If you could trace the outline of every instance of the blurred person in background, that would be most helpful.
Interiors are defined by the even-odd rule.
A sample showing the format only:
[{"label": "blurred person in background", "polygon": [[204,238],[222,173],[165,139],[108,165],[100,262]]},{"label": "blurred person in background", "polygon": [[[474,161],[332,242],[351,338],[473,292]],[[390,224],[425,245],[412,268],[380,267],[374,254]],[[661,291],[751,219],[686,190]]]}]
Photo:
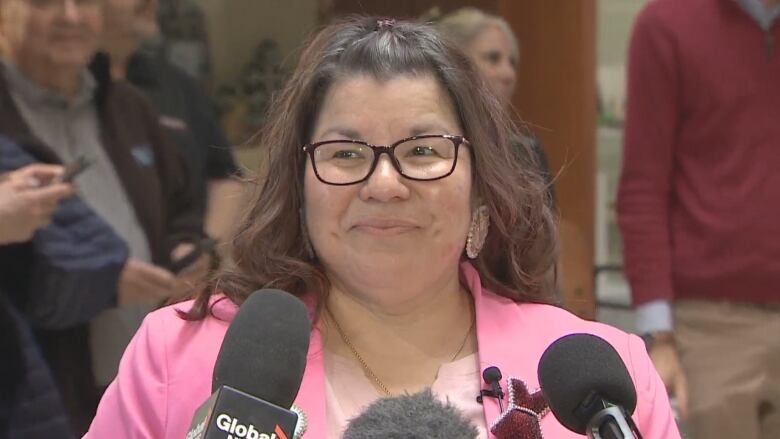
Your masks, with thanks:
[{"label": "blurred person in background", "polygon": [[480,73],[496,96],[505,107],[510,107],[517,82],[517,71],[520,59],[520,52],[517,40],[508,23],[502,18],[471,7],[466,7],[457,10],[437,20],[435,24],[445,35],[453,39],[476,65]]},{"label": "blurred person in background", "polygon": [[229,235],[236,218],[241,199],[242,185],[236,177],[238,173],[228,142],[219,125],[214,105],[206,95],[196,80],[169,62],[161,48],[162,43],[156,21],[158,0],[105,0],[105,22],[102,47],[111,56],[111,72],[114,80],[126,80],[142,90],[151,101],[158,112],[160,125],[176,142],[188,160],[196,193],[205,213],[205,227],[207,234],[222,243]]},{"label": "blurred person in background", "polygon": [[[143,96],[127,84],[112,82],[106,56],[96,55],[103,24],[103,0],[0,0],[0,33],[6,45],[0,66],[0,136],[10,141],[2,144],[0,167],[4,170],[32,162],[71,163],[88,156],[92,164],[78,179],[78,197],[62,213],[60,220],[37,233],[29,243],[0,247],[0,285],[31,318],[37,340],[53,372],[77,435],[82,434],[92,417],[99,394],[93,368],[108,382],[116,371],[116,362],[146,311],[168,298],[186,293],[207,272],[208,256],[200,257],[178,275],[167,269],[203,239],[202,216],[195,200],[184,159],[162,131],[156,114]],[[89,328],[89,321],[107,308],[119,305],[129,311],[127,317],[116,316],[112,330]],[[90,333],[112,341],[94,356],[89,352]],[[102,276],[93,276],[91,270],[103,267]],[[83,270],[71,270],[76,263],[86,266]]]},{"label": "blurred person in background", "polygon": [[780,7],[777,0],[657,0],[649,3],[637,18],[630,44],[628,66],[628,87],[623,166],[618,195],[618,216],[624,242],[625,268],[637,310],[637,327],[644,334],[652,357],[668,388],[676,397],[696,439],[745,438],[780,438],[780,238],[780,47]]},{"label": "blurred person in background", "polygon": [[[71,438],[69,421],[49,369],[41,354],[28,323],[0,286],[0,353],[3,359],[0,363],[0,437],[10,439],[53,437]],[[29,241],[36,230],[49,224],[52,216],[60,200],[73,194],[74,189],[71,184],[63,183],[47,184],[63,172],[63,167],[54,165],[33,164],[0,176],[0,246]]]},{"label": "blurred person in background", "polygon": [[[454,41],[472,61],[491,90],[505,108],[510,109],[517,82],[517,72],[520,61],[520,51],[517,39],[506,20],[498,16],[486,13],[473,7],[464,7],[435,20],[435,26],[446,36]],[[535,156],[531,157],[542,170],[548,182],[550,202],[554,202],[553,184],[548,162],[544,149],[532,134],[528,133],[524,141],[530,142]]]}]

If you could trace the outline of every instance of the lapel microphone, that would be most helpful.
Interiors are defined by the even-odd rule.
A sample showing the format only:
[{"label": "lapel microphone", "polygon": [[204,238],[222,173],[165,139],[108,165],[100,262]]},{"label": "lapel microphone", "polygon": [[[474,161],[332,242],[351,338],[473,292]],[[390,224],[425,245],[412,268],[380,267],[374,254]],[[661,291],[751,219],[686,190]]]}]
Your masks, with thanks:
[{"label": "lapel microphone", "polygon": [[494,366],[490,366],[483,371],[482,376],[484,381],[491,389],[482,389],[476,399],[480,404],[483,402],[483,398],[486,396],[498,399],[499,408],[501,413],[503,413],[503,403],[504,393],[501,387],[500,382],[502,375],[500,369]]}]

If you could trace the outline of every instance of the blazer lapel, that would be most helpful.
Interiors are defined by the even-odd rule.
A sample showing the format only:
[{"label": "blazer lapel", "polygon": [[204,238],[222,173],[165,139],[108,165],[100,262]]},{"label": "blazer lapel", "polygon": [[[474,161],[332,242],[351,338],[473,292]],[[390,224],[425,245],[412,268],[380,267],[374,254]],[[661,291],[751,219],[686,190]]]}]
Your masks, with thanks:
[{"label": "blazer lapel", "polygon": [[303,411],[306,418],[306,433],[303,437],[311,437],[315,435],[324,435],[327,430],[325,387],[325,374],[323,345],[321,329],[317,327],[316,308],[316,298],[312,295],[306,295],[300,299],[309,307],[309,316],[313,323],[306,366],[299,393],[294,404]]},{"label": "blazer lapel", "polygon": [[[462,272],[474,297],[477,326],[478,354],[481,371],[490,366],[498,367],[502,374],[501,387],[505,394],[503,406],[506,411],[509,401],[509,390],[507,386],[509,378],[522,380],[531,395],[539,390],[537,371],[538,360],[545,346],[539,339],[538,334],[530,334],[533,328],[529,327],[521,311],[523,307],[509,299],[484,290],[481,285],[479,276],[475,268],[469,263],[463,263]],[[490,428],[502,415],[496,398],[483,398],[484,415],[490,438],[497,437],[490,433]],[[488,387],[483,383],[483,389]]]}]

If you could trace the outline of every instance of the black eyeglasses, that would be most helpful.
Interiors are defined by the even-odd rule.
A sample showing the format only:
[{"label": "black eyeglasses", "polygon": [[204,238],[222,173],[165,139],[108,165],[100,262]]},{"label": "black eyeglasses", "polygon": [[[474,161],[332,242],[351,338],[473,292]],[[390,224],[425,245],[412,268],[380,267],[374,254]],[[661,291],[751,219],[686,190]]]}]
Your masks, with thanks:
[{"label": "black eyeglasses", "polygon": [[375,169],[381,155],[387,152],[395,169],[404,177],[412,180],[427,181],[441,179],[450,175],[456,167],[459,147],[463,144],[470,144],[462,135],[419,135],[400,140],[389,146],[372,145],[366,142],[357,140],[330,140],[304,145],[302,149],[309,154],[314,171],[319,180],[329,185],[348,185],[360,183],[368,179]]}]

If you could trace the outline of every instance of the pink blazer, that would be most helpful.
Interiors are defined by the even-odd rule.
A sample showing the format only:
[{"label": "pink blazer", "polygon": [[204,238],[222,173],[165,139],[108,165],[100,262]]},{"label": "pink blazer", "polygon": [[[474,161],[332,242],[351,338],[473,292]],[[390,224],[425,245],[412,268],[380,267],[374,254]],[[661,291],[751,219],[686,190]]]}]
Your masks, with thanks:
[{"label": "pink blazer", "polygon": [[[230,321],[239,308],[228,300],[220,300],[214,307],[216,318],[210,317],[198,322],[187,322],[177,316],[175,309],[188,309],[190,302],[170,306],[149,314],[125,352],[116,378],[103,397],[89,431],[84,437],[91,439],[114,438],[184,438],[195,410],[210,395],[212,374],[217,354]],[[537,368],[539,359],[547,346],[561,336],[571,333],[591,333],[604,338],[615,347],[625,363],[637,389],[638,401],[633,418],[646,439],[674,439],[680,436],[671,411],[666,391],[646,352],[641,339],[606,325],[582,320],[564,310],[548,305],[518,304],[482,288],[477,271],[468,263],[463,263],[462,272],[474,297],[480,367],[498,366],[505,377],[516,377],[525,381],[532,393],[538,389]],[[313,331],[304,378],[295,404],[307,414],[308,426],[304,438],[324,438],[326,433],[325,375],[320,331]],[[541,427],[545,439],[583,438],[561,426],[549,412],[542,418]],[[483,406],[486,422],[489,427],[500,415],[496,399],[486,398]]]}]

